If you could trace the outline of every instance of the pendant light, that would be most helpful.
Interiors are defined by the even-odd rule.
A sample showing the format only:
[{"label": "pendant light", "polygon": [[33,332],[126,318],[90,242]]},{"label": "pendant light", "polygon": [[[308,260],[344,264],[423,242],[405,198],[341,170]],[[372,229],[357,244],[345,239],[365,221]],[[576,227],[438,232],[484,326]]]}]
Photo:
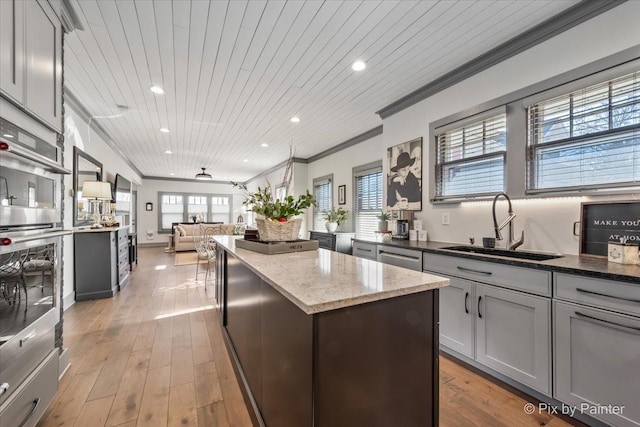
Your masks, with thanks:
[{"label": "pendant light", "polygon": [[196,180],[212,180],[212,176],[204,171],[206,171],[206,168],[202,167],[202,172],[196,174],[195,177]]}]

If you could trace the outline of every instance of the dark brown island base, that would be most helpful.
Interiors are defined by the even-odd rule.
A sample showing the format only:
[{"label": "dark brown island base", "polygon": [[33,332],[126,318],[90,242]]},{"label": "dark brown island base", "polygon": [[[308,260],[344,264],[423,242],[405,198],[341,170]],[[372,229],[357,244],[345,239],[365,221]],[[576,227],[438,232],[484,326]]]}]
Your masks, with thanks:
[{"label": "dark brown island base", "polygon": [[248,404],[252,410],[254,425],[301,427],[438,426],[438,288],[449,285],[447,279],[322,249],[288,254],[266,255],[236,247],[233,236],[218,236],[217,240],[216,281],[215,293],[226,343]]}]

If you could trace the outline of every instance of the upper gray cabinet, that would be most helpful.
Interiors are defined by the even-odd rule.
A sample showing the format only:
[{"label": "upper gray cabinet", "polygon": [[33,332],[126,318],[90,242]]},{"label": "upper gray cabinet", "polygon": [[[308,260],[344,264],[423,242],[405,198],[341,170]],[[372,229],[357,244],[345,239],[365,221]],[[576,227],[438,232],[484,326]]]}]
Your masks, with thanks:
[{"label": "upper gray cabinet", "polygon": [[26,31],[25,40],[26,48],[25,52],[26,64],[25,107],[32,113],[58,131],[61,131],[62,89],[61,81],[62,67],[62,57],[61,53],[62,41],[62,27],[58,18],[47,3],[31,1],[25,3],[25,23]]},{"label": "upper gray cabinet", "polygon": [[62,26],[58,17],[47,1],[1,0],[0,5],[0,93],[6,98],[25,109],[33,116],[57,132],[62,132]]},{"label": "upper gray cabinet", "polygon": [[21,0],[4,0],[0,2],[0,92],[18,104],[23,105],[23,85],[24,63],[24,16],[25,2]]}]

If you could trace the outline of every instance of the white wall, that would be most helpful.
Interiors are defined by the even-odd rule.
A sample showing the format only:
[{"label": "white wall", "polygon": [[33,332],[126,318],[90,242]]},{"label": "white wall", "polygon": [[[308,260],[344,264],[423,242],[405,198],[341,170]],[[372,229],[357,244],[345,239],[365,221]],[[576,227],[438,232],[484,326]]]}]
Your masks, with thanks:
[{"label": "white wall", "polygon": [[[349,211],[348,216],[348,220],[340,225],[339,231],[350,231],[354,229],[354,225],[352,220],[353,210],[353,167],[364,165],[373,162],[382,160],[385,153],[385,148],[383,135],[379,135],[318,160],[307,165],[307,176],[306,185],[311,192],[313,188],[313,180],[329,174],[333,174],[332,194],[334,208],[340,206]],[[338,205],[338,186],[346,184],[346,205]],[[313,224],[312,210],[307,213],[307,219],[309,224]]]},{"label": "white wall", "polygon": [[[65,108],[65,131],[64,164],[67,169],[73,169],[73,147],[76,146],[103,164],[103,179],[113,182],[116,174],[121,175],[134,183],[138,184],[143,180],[136,172],[127,165],[117,153],[113,151],[103,139],[93,131],[89,129],[88,123],[66,103]],[[65,300],[65,310],[74,302],[74,257],[73,236],[65,236],[63,257],[64,261],[64,283],[63,296]],[[63,200],[65,216],[64,221],[64,229],[73,229],[73,197],[71,193],[73,186],[73,175],[64,175],[64,182],[66,191]]]},{"label": "white wall", "polygon": [[[137,190],[138,202],[138,220],[137,224],[138,244],[142,245],[159,244],[168,244],[169,234],[159,234],[158,231],[159,226],[158,221],[158,192],[172,192],[210,194],[233,195],[232,200],[232,220],[234,223],[240,212],[243,199],[242,193],[230,184],[214,182],[190,182],[170,180],[166,180],[144,179]],[[153,211],[146,211],[145,206],[147,202],[153,203]]]},{"label": "white wall", "polygon": [[[384,120],[383,149],[418,137],[423,136],[423,171],[428,170],[429,123],[536,83],[637,45],[640,40],[640,26],[637,19],[640,14],[640,2],[625,3],[611,10],[468,79]],[[580,202],[588,198],[545,201],[518,201],[514,203],[516,234],[525,229],[525,248],[573,254],[578,254],[578,238],[572,235],[573,222],[579,220]],[[429,240],[468,243],[469,236],[474,236],[477,244],[482,236],[491,236],[493,232],[490,203],[479,203],[467,205],[431,205],[428,201],[429,176],[423,173],[423,211],[416,214],[416,218],[425,221],[429,234]],[[441,215],[444,211],[450,213],[450,226],[441,225]],[[507,216],[505,203],[499,203],[498,221]],[[606,198],[628,199],[639,198],[632,194]]]}]

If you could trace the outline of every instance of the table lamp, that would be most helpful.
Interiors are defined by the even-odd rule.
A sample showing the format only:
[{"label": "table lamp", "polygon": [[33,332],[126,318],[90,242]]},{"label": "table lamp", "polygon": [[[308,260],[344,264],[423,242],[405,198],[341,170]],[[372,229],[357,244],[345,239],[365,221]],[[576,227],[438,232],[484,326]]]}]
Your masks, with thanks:
[{"label": "table lamp", "polygon": [[89,199],[90,204],[94,219],[94,221],[90,228],[101,228],[103,227],[100,221],[99,204],[104,200],[111,200],[111,185],[109,182],[95,181],[84,181],[82,188],[82,194],[83,198]]}]

